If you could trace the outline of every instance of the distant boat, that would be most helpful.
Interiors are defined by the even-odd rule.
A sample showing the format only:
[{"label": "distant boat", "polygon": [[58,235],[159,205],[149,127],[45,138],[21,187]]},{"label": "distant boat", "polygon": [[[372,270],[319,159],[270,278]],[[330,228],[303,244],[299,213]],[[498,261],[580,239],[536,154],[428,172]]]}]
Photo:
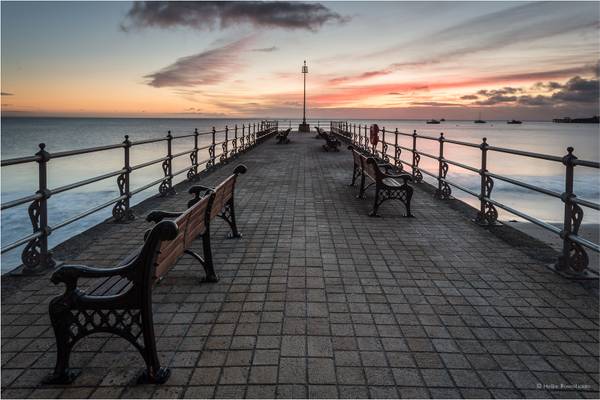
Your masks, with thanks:
[{"label": "distant boat", "polygon": [[479,113],[479,117],[478,119],[474,121],[474,123],[478,123],[480,124],[487,123],[486,121],[481,119],[481,112]]},{"label": "distant boat", "polygon": [[440,124],[440,121],[433,119],[426,121],[427,124]]},{"label": "distant boat", "polygon": [[441,122],[445,122],[445,119],[443,118],[440,119]]},{"label": "distant boat", "polygon": [[514,120],[507,121],[507,124],[522,124],[522,121],[516,120],[512,119]]}]

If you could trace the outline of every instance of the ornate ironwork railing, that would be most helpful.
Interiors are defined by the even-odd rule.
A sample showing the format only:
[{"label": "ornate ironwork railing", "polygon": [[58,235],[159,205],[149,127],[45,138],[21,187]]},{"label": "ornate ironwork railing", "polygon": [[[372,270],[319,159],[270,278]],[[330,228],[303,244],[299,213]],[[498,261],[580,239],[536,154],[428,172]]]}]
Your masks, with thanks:
[{"label": "ornate ironwork railing", "polygon": [[[36,155],[2,160],[1,167],[30,163],[38,163],[38,189],[34,194],[2,203],[0,209],[4,210],[29,203],[28,212],[32,227],[32,233],[1,247],[2,254],[25,244],[21,257],[24,273],[55,266],[55,262],[48,247],[48,238],[52,232],[112,205],[112,217],[117,222],[130,220],[134,217],[130,207],[130,200],[135,195],[157,185],[160,195],[165,196],[173,194],[173,178],[185,173],[188,180],[192,181],[197,179],[200,172],[198,168],[204,165],[205,170],[215,167],[219,163],[223,163],[254,146],[278,131],[278,121],[263,121],[259,123],[243,124],[240,129],[237,125],[233,128],[233,135],[228,135],[231,130],[227,125],[224,129],[200,132],[196,129],[192,134],[173,136],[169,130],[166,137],[136,141],[130,141],[129,135],[125,135],[123,143],[51,153],[47,151],[44,143],[39,144],[39,150]],[[123,148],[123,168],[104,174],[52,189],[48,188],[47,172],[52,160],[62,158],[117,149]],[[51,196],[113,177],[115,176],[119,195],[112,199],[52,226],[48,225],[48,202]],[[137,146],[160,142],[167,142],[166,156],[131,166],[130,157],[131,149]],[[163,176],[133,190],[130,189],[130,173],[159,163],[162,165]],[[194,138],[194,148],[174,154],[172,150],[173,141],[185,138]],[[190,165],[178,171],[173,171],[173,160],[187,155],[190,160]],[[199,147],[199,136],[211,136],[211,144]],[[225,132],[225,140],[216,141],[216,135]],[[200,159],[200,152],[207,152],[208,158]],[[222,146],[223,153],[218,157],[216,148]]]},{"label": "ornate ironwork railing", "polygon": [[[600,163],[593,161],[580,160],[573,153],[573,147],[567,148],[567,154],[562,157],[494,146],[490,146],[485,137],[480,144],[448,139],[442,134],[438,137],[417,134],[416,129],[412,134],[383,128],[380,132],[381,139],[377,145],[370,145],[368,126],[341,121],[331,121],[330,126],[331,132],[350,141],[364,151],[400,167],[404,165],[409,168],[415,182],[423,182],[423,173],[437,180],[436,196],[441,199],[447,199],[451,197],[453,187],[479,199],[479,210],[475,220],[478,224],[491,226],[497,224],[498,208],[517,216],[559,236],[562,240],[562,251],[555,265],[556,271],[575,277],[586,277],[589,272],[597,276],[599,270],[590,268],[588,255],[585,248],[600,253],[600,245],[580,236],[579,231],[584,215],[583,207],[599,211],[600,204],[578,198],[574,191],[574,172],[576,166],[599,169]],[[550,161],[564,165],[565,173],[565,184],[564,191],[560,193],[488,171],[488,152],[504,153],[524,157]],[[498,180],[561,200],[563,204],[564,214],[562,229],[493,199],[494,180]],[[481,150],[480,164],[477,168],[446,158],[443,151],[445,143]],[[446,178],[450,165],[481,175],[479,193]],[[431,154],[418,149],[418,139],[438,143],[438,154]],[[437,172],[428,171],[419,165],[422,156],[437,161],[438,168]],[[408,147],[399,144],[398,137],[410,138],[412,145]],[[400,158],[403,149],[413,155],[410,162]],[[389,146],[395,149],[391,156],[388,151]],[[389,136],[393,136],[393,142],[388,141]]]}]

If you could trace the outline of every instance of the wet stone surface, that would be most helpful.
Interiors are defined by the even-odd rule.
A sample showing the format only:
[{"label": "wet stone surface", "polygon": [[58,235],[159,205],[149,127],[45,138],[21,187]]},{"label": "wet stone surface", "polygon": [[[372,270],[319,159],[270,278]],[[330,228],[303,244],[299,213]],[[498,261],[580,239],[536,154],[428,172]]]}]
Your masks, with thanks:
[{"label": "wet stone surface", "polygon": [[[226,240],[227,226],[221,219],[211,225],[216,270],[222,279],[216,284],[200,283],[204,271],[192,257],[183,257],[153,293],[155,325],[160,359],[173,373],[165,385],[136,385],[144,361],[127,341],[110,335],[93,335],[78,342],[71,356],[71,365],[83,371],[74,383],[67,386],[43,386],[40,380],[51,371],[55,360],[54,338],[47,313],[49,301],[64,289],[49,282],[49,276],[2,278],[2,397],[93,397],[219,398],[362,397],[545,397],[598,398],[598,301],[595,295],[559,276],[427,193],[416,185],[412,211],[416,218],[403,218],[402,204],[387,201],[380,210],[381,218],[368,218],[373,195],[356,200],[357,188],[349,187],[352,166],[349,152],[327,153],[321,149],[322,141],[293,132],[289,145],[276,145],[274,138],[200,179],[203,184],[214,184],[230,174],[237,162],[246,164],[249,172],[239,177],[236,192],[238,225],[243,234],[242,240]],[[105,223],[92,238],[79,237],[83,249],[65,262],[108,267],[115,264],[141,243],[144,231],[150,226],[143,218],[147,210],[136,208],[137,220],[128,224]],[[156,208],[182,211],[189,197],[184,183],[177,195],[153,201]],[[193,246],[200,252],[200,239]]]}]

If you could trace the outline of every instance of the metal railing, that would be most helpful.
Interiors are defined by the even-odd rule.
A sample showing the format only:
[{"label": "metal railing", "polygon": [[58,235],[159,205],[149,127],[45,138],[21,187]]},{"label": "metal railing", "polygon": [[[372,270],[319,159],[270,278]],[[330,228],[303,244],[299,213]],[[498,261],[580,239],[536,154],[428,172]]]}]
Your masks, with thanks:
[{"label": "metal railing", "polygon": [[[485,137],[480,144],[448,139],[442,134],[438,137],[417,134],[416,129],[412,134],[383,128],[379,133],[379,142],[374,145],[370,142],[369,129],[367,125],[358,125],[343,121],[331,121],[330,126],[331,132],[348,140],[356,147],[365,152],[401,168],[404,164],[409,168],[415,182],[423,182],[423,173],[437,180],[436,197],[443,199],[450,198],[453,187],[479,199],[479,210],[475,219],[478,224],[491,226],[496,225],[498,218],[498,208],[517,216],[559,236],[562,240],[562,250],[555,266],[557,271],[577,277],[586,276],[589,271],[597,276],[599,271],[589,268],[589,259],[585,249],[600,252],[600,245],[578,235],[584,214],[582,206],[598,211],[600,204],[578,198],[574,192],[574,171],[576,166],[599,169],[600,163],[593,161],[580,160],[573,153],[573,147],[567,148],[567,154],[561,157],[494,146],[490,146]],[[488,152],[496,152],[560,163],[565,167],[565,188],[561,193],[543,188],[488,171]],[[494,180],[498,180],[561,200],[564,208],[563,225],[562,229],[493,199]],[[444,156],[444,147],[445,143],[481,150],[480,165],[476,167],[448,159]],[[480,178],[479,193],[448,179],[447,176],[450,165],[478,174]],[[438,143],[438,153],[432,155],[417,148],[418,139]],[[438,170],[434,172],[423,169],[419,166],[422,156],[437,161]],[[399,136],[411,138],[412,147],[401,146],[398,141]],[[411,153],[412,157],[410,162],[400,159],[403,150]],[[389,147],[393,147],[393,154],[389,154]],[[389,141],[389,136],[393,137],[393,142]]]},{"label": "metal railing", "polygon": [[[206,171],[253,147],[257,144],[278,131],[278,121],[263,121],[259,123],[243,124],[240,129],[237,125],[218,130],[213,127],[211,131],[199,133],[197,129],[191,134],[172,136],[170,130],[166,137],[136,141],[130,141],[126,134],[122,143],[53,153],[48,152],[44,143],[39,144],[39,150],[36,155],[2,160],[1,167],[32,163],[38,163],[38,189],[34,194],[2,203],[0,209],[4,210],[29,203],[28,214],[32,224],[32,233],[3,246],[0,250],[2,254],[25,244],[21,257],[25,273],[52,267],[57,264],[48,248],[48,237],[56,230],[75,222],[107,207],[113,204],[112,215],[116,222],[130,220],[134,218],[129,202],[133,196],[158,184],[161,197],[175,193],[173,186],[173,178],[187,172],[187,180],[192,181],[198,179],[200,166],[204,165]],[[105,151],[123,148],[123,168],[104,174],[52,189],[48,188],[47,170],[52,166],[51,161],[55,159]],[[64,192],[113,177],[117,177],[116,182],[119,193],[117,197],[96,206],[52,226],[48,225],[48,202],[52,195]],[[131,149],[137,146],[160,142],[167,142],[166,156],[131,166],[130,154]],[[161,163],[163,176],[133,190],[130,189],[130,174],[134,171],[154,165]],[[194,138],[194,148],[173,154],[173,141],[185,138]],[[173,159],[189,155],[190,166],[173,172]],[[199,136],[211,136],[210,144],[199,147]],[[216,134],[224,134],[224,140],[216,141]],[[208,152],[208,157],[200,160],[200,152]],[[217,146],[221,146],[221,154],[217,156]]]}]

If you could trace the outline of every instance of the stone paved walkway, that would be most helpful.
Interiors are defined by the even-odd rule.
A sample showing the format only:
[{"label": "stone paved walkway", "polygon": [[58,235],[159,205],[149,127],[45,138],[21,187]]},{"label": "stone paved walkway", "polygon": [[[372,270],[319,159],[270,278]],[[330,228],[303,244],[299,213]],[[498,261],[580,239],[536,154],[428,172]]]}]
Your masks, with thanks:
[{"label": "stone paved walkway", "polygon": [[[291,144],[281,146],[269,141],[202,179],[211,184],[227,176],[238,161],[247,165],[249,172],[239,178],[236,199],[243,240],[225,240],[226,225],[220,221],[213,225],[213,246],[220,283],[200,285],[201,269],[191,258],[184,258],[154,292],[155,318],[161,361],[172,369],[171,379],[162,386],[134,384],[143,360],[126,341],[111,336],[92,336],[78,343],[72,356],[72,365],[83,369],[75,384],[63,387],[41,386],[40,379],[51,371],[55,360],[54,339],[47,315],[48,301],[63,290],[49,283],[48,275],[30,278],[3,277],[2,308],[2,397],[247,397],[390,398],[439,397],[598,397],[598,300],[576,283],[566,281],[417,187],[413,200],[415,219],[402,218],[403,206],[392,203],[382,206],[382,218],[368,218],[372,195],[365,200],[355,199],[356,188],[350,188],[351,158],[347,151],[323,153],[320,140],[293,134]],[[107,224],[71,263],[112,265],[138,245],[148,224],[141,217],[129,225]],[[188,199],[183,187],[180,195],[160,200],[161,209],[181,210]]]}]

